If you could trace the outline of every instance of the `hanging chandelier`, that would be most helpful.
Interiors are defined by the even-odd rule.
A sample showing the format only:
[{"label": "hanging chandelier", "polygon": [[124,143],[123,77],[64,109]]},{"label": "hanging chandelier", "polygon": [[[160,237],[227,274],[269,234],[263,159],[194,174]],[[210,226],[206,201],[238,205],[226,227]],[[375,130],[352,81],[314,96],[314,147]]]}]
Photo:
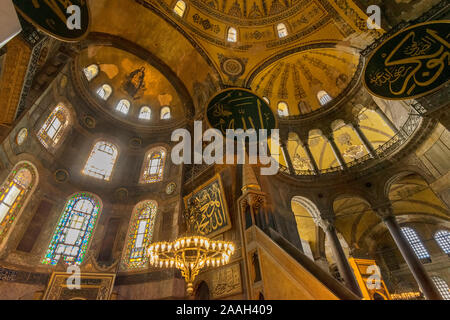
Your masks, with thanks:
[{"label": "hanging chandelier", "polygon": [[186,282],[188,295],[193,295],[193,283],[200,270],[206,267],[217,267],[228,263],[235,250],[233,243],[226,241],[213,241],[206,237],[200,235],[196,235],[195,227],[197,219],[201,213],[198,199],[189,202],[188,208],[184,212],[187,228],[187,235],[170,242],[159,242],[151,244],[148,250],[149,261],[152,266],[162,268],[175,268],[179,269]]}]

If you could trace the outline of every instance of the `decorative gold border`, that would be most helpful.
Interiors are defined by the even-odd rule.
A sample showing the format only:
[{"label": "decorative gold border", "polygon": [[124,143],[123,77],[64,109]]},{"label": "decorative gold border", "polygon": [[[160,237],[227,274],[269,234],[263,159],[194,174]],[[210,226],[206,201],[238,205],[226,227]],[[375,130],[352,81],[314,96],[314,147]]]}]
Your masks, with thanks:
[{"label": "decorative gold border", "polygon": [[[116,276],[115,274],[101,273],[80,273],[80,277],[86,279],[101,279],[106,280],[110,279],[110,285],[108,291],[108,299],[110,299],[114,285],[115,280]],[[55,287],[55,281],[59,278],[66,279],[73,275],[65,272],[53,272],[45,290],[42,300],[48,300],[48,297],[51,291],[62,287]],[[100,287],[102,286],[81,285],[82,288],[89,288]]]},{"label": "decorative gold border", "polygon": [[[207,125],[211,128],[215,128],[210,124],[208,117],[207,116],[207,112],[210,104],[212,100],[216,98],[216,97],[224,92],[238,90],[245,91],[252,94],[262,101],[267,106],[274,117],[275,121],[275,128],[273,129],[277,129],[279,124],[278,123],[278,118],[274,113],[269,104],[261,97],[255,93],[251,90],[246,88],[236,87],[230,87],[232,88],[227,88],[219,91],[215,94],[209,99],[204,112],[204,117],[206,120]],[[225,138],[227,136],[223,135],[224,139]]]},{"label": "decorative gold border", "polygon": [[[86,1],[86,7],[88,11],[88,25],[85,32],[81,37],[75,38],[66,38],[56,34],[47,29],[40,25],[23,12],[15,3],[14,6],[17,12],[28,22],[43,32],[56,39],[59,40],[67,42],[77,42],[82,40],[87,37],[87,36],[90,32],[92,18],[89,6],[88,1]],[[31,0],[26,0],[29,1]]]},{"label": "decorative gold border", "polygon": [[443,83],[439,86],[426,92],[412,96],[403,97],[399,98],[393,97],[387,97],[379,95],[373,92],[367,85],[365,79],[365,75],[367,66],[373,57],[383,46],[387,42],[398,35],[411,29],[424,25],[441,23],[445,23],[450,24],[450,20],[435,20],[413,25],[399,31],[387,39],[384,40],[369,56],[366,60],[362,73],[362,82],[364,86],[368,91],[372,95],[376,96],[376,97],[388,100],[407,100],[412,99],[419,98],[432,93],[440,89],[448,83],[449,79]]},{"label": "decorative gold border", "polygon": [[187,207],[187,203],[188,199],[192,197],[192,195],[203,189],[208,185],[217,180],[219,181],[219,186],[221,195],[223,202],[225,214],[228,221],[228,226],[222,228],[205,236],[211,239],[212,238],[229,230],[232,228],[232,225],[228,209],[228,206],[223,186],[220,175],[220,171],[207,181],[195,189],[190,193],[183,198],[185,207]]}]

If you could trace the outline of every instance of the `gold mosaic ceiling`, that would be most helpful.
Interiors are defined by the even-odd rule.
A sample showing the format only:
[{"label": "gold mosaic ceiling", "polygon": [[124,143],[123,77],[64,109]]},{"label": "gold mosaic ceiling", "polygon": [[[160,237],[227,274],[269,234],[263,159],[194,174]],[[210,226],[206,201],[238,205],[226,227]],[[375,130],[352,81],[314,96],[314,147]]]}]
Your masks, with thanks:
[{"label": "gold mosaic ceiling", "polygon": [[279,102],[286,102],[289,108],[289,115],[304,115],[320,108],[321,106],[317,97],[318,92],[323,90],[327,92],[331,97],[335,98],[346,88],[353,77],[358,65],[359,60],[358,56],[341,50],[333,49],[315,49],[293,54],[276,62],[271,64],[259,73],[258,75],[252,82],[251,89],[260,96],[267,97],[273,110],[276,111]]},{"label": "gold mosaic ceiling", "polygon": [[[159,115],[162,107],[168,105],[171,109],[172,119],[179,119],[183,117],[186,112],[181,108],[182,104],[176,90],[161,72],[148,63],[133,55],[125,51],[113,47],[99,46],[90,46],[89,48],[82,51],[78,57],[77,62],[77,66],[80,72],[80,77],[84,77],[82,70],[87,67],[93,64],[99,66],[99,74],[90,81],[84,81],[87,85],[92,94],[93,98],[110,114],[116,118],[123,121],[150,125],[160,124],[161,121],[166,122],[169,120],[161,120]],[[113,92],[106,102],[97,97],[96,92],[103,84],[107,84],[112,87]],[[149,106],[152,112],[152,117],[150,121],[144,123],[138,120],[139,111],[142,106]],[[125,115],[114,109],[121,99],[127,99],[131,104],[129,113]]]}]

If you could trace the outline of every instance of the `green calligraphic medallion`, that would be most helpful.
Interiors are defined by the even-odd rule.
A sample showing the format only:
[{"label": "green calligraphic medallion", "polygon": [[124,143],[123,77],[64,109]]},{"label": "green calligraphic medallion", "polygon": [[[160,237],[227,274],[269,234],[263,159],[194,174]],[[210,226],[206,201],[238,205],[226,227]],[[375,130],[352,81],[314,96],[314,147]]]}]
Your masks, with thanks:
[{"label": "green calligraphic medallion", "polygon": [[449,80],[450,72],[450,45],[449,40],[450,20],[433,21],[415,25],[402,30],[383,42],[369,58],[364,71],[364,83],[367,89],[374,95],[382,98],[394,100],[416,98],[430,93],[438,89]]},{"label": "green calligraphic medallion", "polygon": [[229,88],[220,92],[213,97],[208,104],[206,115],[210,126],[219,130],[225,135],[227,129],[239,129],[248,130],[253,128],[258,132],[259,129],[268,129],[267,137],[271,135],[271,129],[277,128],[277,121],[272,111],[266,102],[249,90],[240,88]]},{"label": "green calligraphic medallion", "polygon": [[[78,41],[87,35],[89,29],[90,19],[90,15],[88,5],[86,0],[73,0],[69,1],[59,0],[12,0],[18,13],[35,26],[42,31],[62,41]],[[80,29],[74,28],[72,31],[67,25],[67,20],[77,11],[71,11],[67,12],[68,7],[72,5],[78,6],[79,12]],[[69,20],[73,22],[75,20]]]}]

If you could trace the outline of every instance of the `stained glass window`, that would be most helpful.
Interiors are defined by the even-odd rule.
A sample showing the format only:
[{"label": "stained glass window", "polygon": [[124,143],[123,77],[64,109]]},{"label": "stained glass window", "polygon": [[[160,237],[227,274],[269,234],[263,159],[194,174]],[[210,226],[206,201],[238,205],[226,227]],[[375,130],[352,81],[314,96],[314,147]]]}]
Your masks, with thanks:
[{"label": "stained glass window", "polygon": [[83,173],[90,176],[100,179],[104,180],[109,181],[113,170],[118,153],[118,150],[116,146],[110,143],[104,141],[100,141],[95,144],[92,150],[88,160],[84,168]]},{"label": "stained glass window", "polygon": [[450,300],[450,289],[446,282],[441,278],[437,276],[432,276],[431,278],[439,292],[444,300]]},{"label": "stained glass window", "polygon": [[140,183],[150,183],[162,181],[163,177],[164,169],[165,162],[166,152],[164,148],[157,148],[149,151],[145,157],[144,168]]},{"label": "stained glass window", "polygon": [[167,106],[166,106],[161,109],[161,119],[170,119],[171,117],[171,111],[169,107]]},{"label": "stained glass window", "polygon": [[64,129],[68,126],[69,122],[69,114],[67,110],[63,104],[58,104],[56,108],[53,111],[48,117],[43,125],[37,134],[39,141],[47,148],[55,147],[60,140],[64,132]]},{"label": "stained glass window", "polygon": [[278,114],[280,117],[284,117],[289,116],[289,110],[288,105],[284,102],[279,102],[278,105]]},{"label": "stained glass window", "polygon": [[411,228],[407,227],[402,227],[401,230],[403,234],[409,243],[415,253],[419,259],[425,259],[430,258],[430,255],[415,231]]},{"label": "stained glass window", "polygon": [[72,264],[81,265],[93,233],[96,222],[101,211],[101,205],[99,200],[91,194],[85,192],[73,194],[67,202],[63,213],[59,221],[52,238],[45,257],[42,262],[44,264],[56,265],[61,258],[68,264]]},{"label": "stained glass window", "polygon": [[287,28],[286,28],[285,24],[281,23],[277,25],[277,30],[279,38],[282,38],[287,36],[288,34]]},{"label": "stained glass window", "polygon": [[95,78],[98,74],[99,70],[98,66],[94,64],[91,65],[83,69],[83,71],[88,81],[90,81]]},{"label": "stained glass window", "polygon": [[321,106],[323,106],[328,103],[332,101],[332,97],[325,91],[321,90],[323,91],[318,92],[317,97],[319,101]]},{"label": "stained glass window", "polygon": [[183,17],[186,7],[186,5],[184,1],[180,0],[178,0],[174,8],[174,11],[178,16]]},{"label": "stained glass window", "polygon": [[155,221],[157,210],[157,205],[156,201],[151,200],[149,201],[144,201],[135,206],[130,224],[128,235],[127,248],[125,252],[124,262],[127,267],[134,268],[145,267],[147,262],[146,248],[151,242],[153,236]]},{"label": "stained glass window", "polygon": [[5,237],[13,221],[15,220],[22,209],[24,204],[30,195],[37,181],[37,174],[33,166],[26,162],[23,162],[16,165],[6,180],[0,188],[0,242]]},{"label": "stained glass window", "polygon": [[231,27],[228,30],[228,35],[227,40],[230,42],[236,42],[237,40],[237,32],[235,28]]},{"label": "stained glass window", "polygon": [[128,114],[128,113],[130,106],[130,102],[127,100],[120,100],[116,107],[116,110],[124,114]]},{"label": "stained glass window", "polygon": [[435,241],[436,241],[441,248],[446,254],[450,254],[450,232],[446,230],[441,230],[437,232],[436,232],[434,236]]},{"label": "stained glass window", "polygon": [[141,108],[139,114],[139,119],[146,120],[150,120],[151,118],[151,109],[149,107],[145,106]]},{"label": "stained glass window", "polygon": [[97,93],[100,98],[104,100],[107,100],[111,94],[112,93],[112,89],[109,85],[105,84],[104,83],[97,91]]}]

